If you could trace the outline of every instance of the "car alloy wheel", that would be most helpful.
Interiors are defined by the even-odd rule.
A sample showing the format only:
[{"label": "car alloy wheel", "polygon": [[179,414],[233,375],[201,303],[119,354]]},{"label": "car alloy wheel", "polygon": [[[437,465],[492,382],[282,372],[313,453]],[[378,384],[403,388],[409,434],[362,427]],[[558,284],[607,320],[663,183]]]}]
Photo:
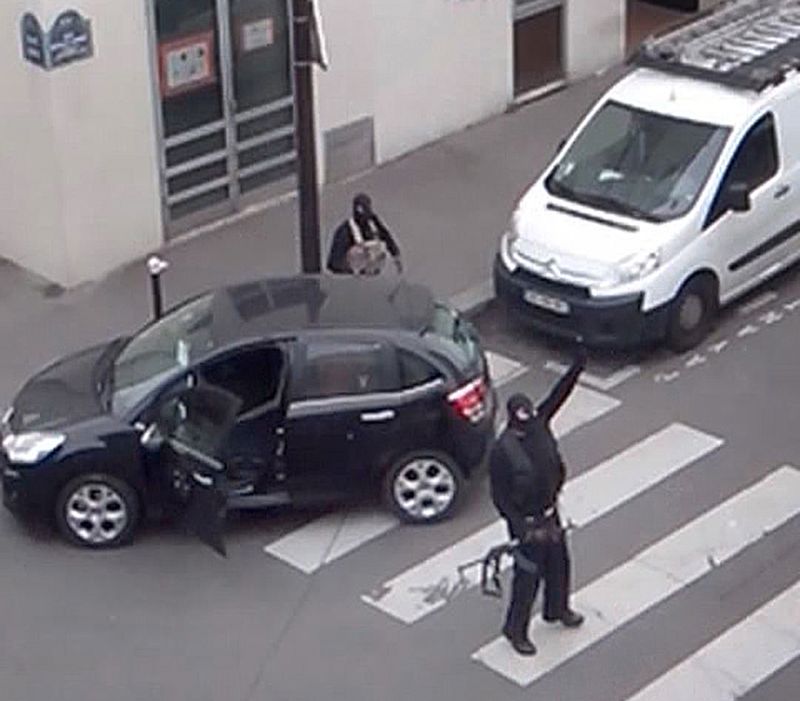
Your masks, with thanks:
[{"label": "car alloy wheel", "polygon": [[458,469],[451,460],[442,455],[421,453],[404,458],[388,474],[387,495],[390,505],[402,520],[413,523],[435,522],[444,518],[454,509],[462,488],[462,479]]},{"label": "car alloy wheel", "polygon": [[56,516],[61,532],[73,543],[90,548],[112,547],[120,544],[129,538],[138,520],[138,501],[135,493],[126,483],[109,475],[87,475],[75,479],[64,488],[58,501]]}]

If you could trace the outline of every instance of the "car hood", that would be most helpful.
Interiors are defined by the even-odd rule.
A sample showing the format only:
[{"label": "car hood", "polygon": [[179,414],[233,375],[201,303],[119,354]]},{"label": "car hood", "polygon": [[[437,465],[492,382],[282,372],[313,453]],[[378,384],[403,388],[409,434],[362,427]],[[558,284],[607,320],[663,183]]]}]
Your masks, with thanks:
[{"label": "car hood", "polygon": [[64,357],[43,369],[26,382],[14,400],[10,427],[15,433],[38,430],[52,430],[106,413],[98,391],[98,385],[106,365],[106,361],[111,359],[121,340],[117,339]]}]

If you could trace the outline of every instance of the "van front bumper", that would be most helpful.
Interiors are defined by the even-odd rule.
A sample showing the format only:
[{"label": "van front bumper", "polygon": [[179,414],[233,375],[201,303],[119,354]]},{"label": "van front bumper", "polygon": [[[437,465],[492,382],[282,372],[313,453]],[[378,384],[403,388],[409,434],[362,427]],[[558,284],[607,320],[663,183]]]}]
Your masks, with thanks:
[{"label": "van front bumper", "polygon": [[[573,339],[580,334],[588,345],[623,347],[641,345],[661,339],[665,336],[668,310],[666,306],[644,313],[642,309],[643,293],[601,298],[592,298],[588,289],[545,279],[518,267],[512,274],[497,255],[494,265],[494,286],[497,297],[508,305],[509,310],[522,317],[538,329],[551,335]],[[525,299],[536,294],[541,301],[558,303],[559,311],[544,308]]]}]

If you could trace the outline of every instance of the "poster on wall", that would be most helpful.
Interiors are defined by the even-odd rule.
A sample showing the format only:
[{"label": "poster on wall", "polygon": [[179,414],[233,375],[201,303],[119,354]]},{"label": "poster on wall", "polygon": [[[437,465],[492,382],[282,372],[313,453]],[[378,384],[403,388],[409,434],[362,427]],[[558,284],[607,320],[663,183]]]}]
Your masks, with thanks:
[{"label": "poster on wall", "polygon": [[211,85],[217,82],[215,59],[215,38],[212,30],[162,42],[159,46],[159,66],[161,93],[164,98],[169,98]]},{"label": "poster on wall", "polygon": [[94,52],[91,25],[91,21],[74,10],[66,10],[57,16],[48,32],[44,31],[43,27],[35,15],[31,13],[25,13],[21,20],[21,35],[23,59],[46,70],[66,65],[73,62],[91,57]]},{"label": "poster on wall", "polygon": [[240,25],[238,46],[241,53],[246,53],[269,47],[273,45],[275,41],[274,20],[269,17],[244,22]]}]

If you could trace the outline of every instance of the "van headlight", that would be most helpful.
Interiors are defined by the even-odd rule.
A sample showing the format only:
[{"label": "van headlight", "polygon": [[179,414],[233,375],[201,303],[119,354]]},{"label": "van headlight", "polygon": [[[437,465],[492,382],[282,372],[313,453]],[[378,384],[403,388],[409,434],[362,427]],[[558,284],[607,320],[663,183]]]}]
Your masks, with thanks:
[{"label": "van headlight", "polygon": [[645,277],[655,271],[661,265],[661,254],[659,250],[649,252],[645,254],[637,254],[621,262],[615,270],[614,280],[610,281],[608,286],[619,285],[636,281]]},{"label": "van headlight", "polygon": [[504,265],[511,273],[517,269],[518,265],[513,255],[513,246],[519,237],[518,216],[518,212],[515,212],[510,221],[506,230],[501,238],[500,245],[500,256]]},{"label": "van headlight", "polygon": [[43,460],[57,450],[65,442],[65,434],[53,433],[30,432],[16,435],[12,434],[7,436],[3,439],[3,448],[7,455],[9,462],[17,464],[33,465]]}]

